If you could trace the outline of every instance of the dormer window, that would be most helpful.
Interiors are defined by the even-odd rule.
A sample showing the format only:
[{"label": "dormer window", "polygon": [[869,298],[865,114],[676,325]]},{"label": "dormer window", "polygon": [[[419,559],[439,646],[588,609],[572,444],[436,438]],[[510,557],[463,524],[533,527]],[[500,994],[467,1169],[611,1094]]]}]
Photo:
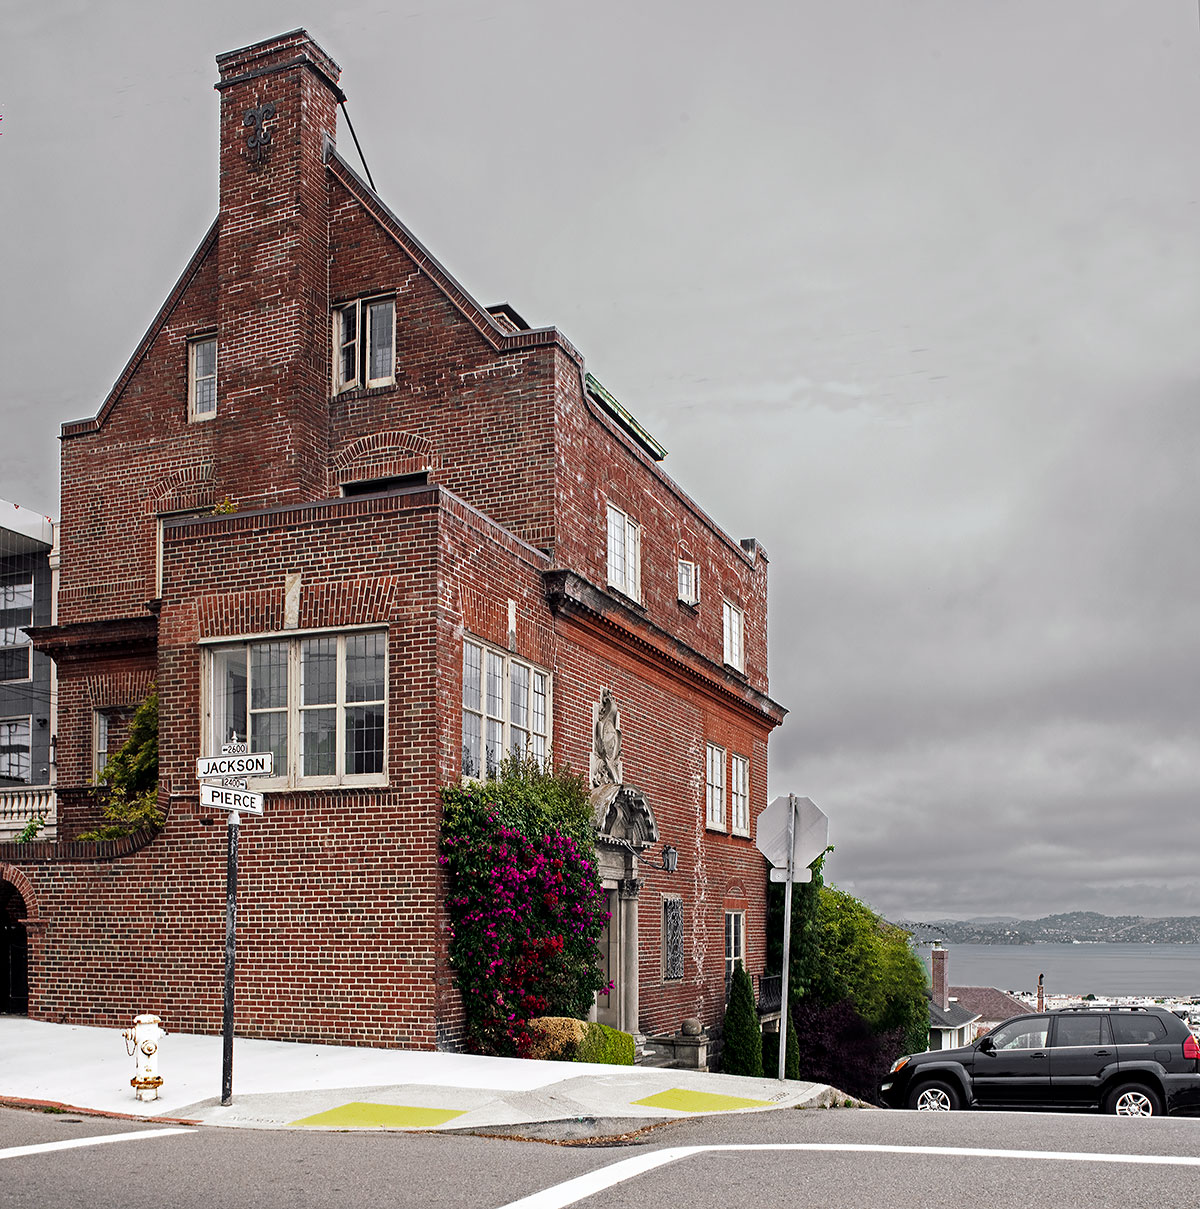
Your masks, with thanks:
[{"label": "dormer window", "polygon": [[392,384],[395,380],[395,302],[393,298],[370,298],[356,300],[334,309],[333,317],[334,393],[360,387],[372,388]]}]

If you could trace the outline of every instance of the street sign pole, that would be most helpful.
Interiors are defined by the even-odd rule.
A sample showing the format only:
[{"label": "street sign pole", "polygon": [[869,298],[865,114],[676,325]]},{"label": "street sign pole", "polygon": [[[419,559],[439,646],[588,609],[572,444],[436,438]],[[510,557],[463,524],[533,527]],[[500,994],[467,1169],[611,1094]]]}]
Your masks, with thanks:
[{"label": "street sign pole", "polygon": [[794,841],[796,812],[796,799],[794,794],[789,794],[789,809],[787,855],[787,876],[785,884],[784,923],[781,988],[781,1010],[777,1076],[780,1081],[785,1080],[788,1010],[788,993],[793,884],[795,871]]},{"label": "street sign pole", "polygon": [[224,971],[222,1090],[221,1104],[228,1107],[232,1102],[233,1035],[234,1027],[234,980],[236,937],[236,902],[240,816],[236,810],[229,813],[228,824],[225,954]]},{"label": "street sign pole", "polygon": [[[263,794],[248,791],[246,777],[250,775],[271,775],[273,771],[273,753],[249,753],[247,743],[235,741],[223,744],[220,757],[200,757],[197,761],[201,805],[228,810],[225,945],[223,1010],[222,1107],[232,1104],[232,1076],[234,1020],[234,982],[236,939],[236,903],[240,809],[255,815],[263,814]],[[219,786],[210,783],[219,779]]]},{"label": "street sign pole", "polygon": [[788,999],[793,886],[796,881],[809,882],[813,876],[811,865],[828,848],[828,817],[808,798],[790,794],[774,798],[756,819],[755,845],[770,864],[770,882],[785,882],[784,927],[781,984],[781,1010],[778,1078],[785,1078]]}]

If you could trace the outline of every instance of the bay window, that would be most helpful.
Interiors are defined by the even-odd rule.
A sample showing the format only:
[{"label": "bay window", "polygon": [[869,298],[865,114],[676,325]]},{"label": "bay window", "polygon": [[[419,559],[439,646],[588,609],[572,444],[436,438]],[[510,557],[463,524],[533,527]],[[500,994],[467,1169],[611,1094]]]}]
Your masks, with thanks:
[{"label": "bay window", "polygon": [[210,754],[216,754],[224,742],[248,742],[251,752],[273,752],[275,784],[305,787],[385,783],[386,702],[388,679],[386,630],[371,630],[276,638],[213,648],[211,656]]},{"label": "bay window", "polygon": [[462,775],[466,777],[484,779],[498,777],[501,760],[508,757],[522,758],[529,756],[544,764],[549,754],[550,716],[550,679],[549,674],[502,651],[467,639],[463,645]]}]

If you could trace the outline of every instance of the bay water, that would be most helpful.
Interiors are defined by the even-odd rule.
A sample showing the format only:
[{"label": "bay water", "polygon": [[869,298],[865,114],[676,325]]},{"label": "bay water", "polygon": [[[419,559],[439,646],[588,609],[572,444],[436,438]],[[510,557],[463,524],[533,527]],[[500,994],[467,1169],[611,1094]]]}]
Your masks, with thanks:
[{"label": "bay water", "polygon": [[[1200,944],[1054,944],[1023,945],[948,944],[948,975],[951,986],[991,986],[1006,990],[1035,993],[1039,974],[1044,974],[1045,994],[1166,997],[1179,998],[1200,997]],[[927,948],[920,953],[928,964]]]}]

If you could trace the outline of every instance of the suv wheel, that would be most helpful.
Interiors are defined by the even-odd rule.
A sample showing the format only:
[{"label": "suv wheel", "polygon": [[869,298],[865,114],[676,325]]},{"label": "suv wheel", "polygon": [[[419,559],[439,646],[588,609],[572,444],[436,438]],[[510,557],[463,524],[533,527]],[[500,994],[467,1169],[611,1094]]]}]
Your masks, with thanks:
[{"label": "suv wheel", "polygon": [[925,1081],[910,1091],[907,1104],[909,1108],[921,1111],[947,1111],[956,1110],[961,1107],[961,1098],[959,1092],[950,1084],[940,1081]]},{"label": "suv wheel", "polygon": [[1150,1087],[1140,1084],[1127,1084],[1115,1088],[1107,1097],[1105,1103],[1106,1111],[1115,1115],[1134,1116],[1146,1116],[1161,1115],[1163,1111],[1162,1103],[1158,1094]]}]

